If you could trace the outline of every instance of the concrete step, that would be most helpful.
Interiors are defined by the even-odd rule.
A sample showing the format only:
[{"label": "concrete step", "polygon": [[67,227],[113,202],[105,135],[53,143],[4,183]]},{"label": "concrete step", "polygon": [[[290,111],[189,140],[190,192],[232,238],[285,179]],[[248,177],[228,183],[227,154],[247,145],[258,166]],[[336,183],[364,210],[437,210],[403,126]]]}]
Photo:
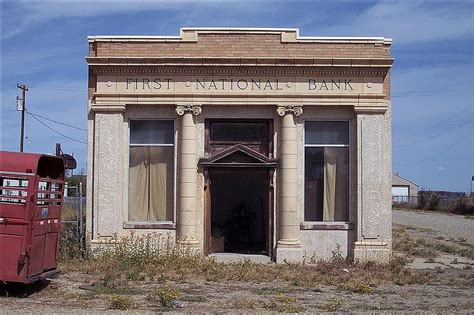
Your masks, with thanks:
[{"label": "concrete step", "polygon": [[269,256],[264,255],[250,254],[228,253],[213,253],[209,255],[209,257],[213,257],[215,258],[217,262],[229,263],[234,262],[244,262],[245,260],[249,260],[254,263],[271,263],[271,260]]}]

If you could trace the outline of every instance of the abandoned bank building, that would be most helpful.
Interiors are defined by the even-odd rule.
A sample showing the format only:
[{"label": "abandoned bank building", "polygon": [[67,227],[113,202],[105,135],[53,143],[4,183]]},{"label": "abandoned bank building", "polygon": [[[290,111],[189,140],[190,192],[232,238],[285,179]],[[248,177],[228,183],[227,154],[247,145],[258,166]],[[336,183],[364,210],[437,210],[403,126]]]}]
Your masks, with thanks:
[{"label": "abandoned bank building", "polygon": [[298,29],[210,28],[182,28],[179,36],[90,36],[88,58],[88,163],[87,230],[93,247],[98,247],[114,238],[134,234],[158,233],[205,254],[226,253],[267,256],[269,261],[301,261],[305,259],[329,259],[334,251],[356,260],[388,261],[391,254],[391,104],[390,97],[391,39],[379,37],[300,37]]}]

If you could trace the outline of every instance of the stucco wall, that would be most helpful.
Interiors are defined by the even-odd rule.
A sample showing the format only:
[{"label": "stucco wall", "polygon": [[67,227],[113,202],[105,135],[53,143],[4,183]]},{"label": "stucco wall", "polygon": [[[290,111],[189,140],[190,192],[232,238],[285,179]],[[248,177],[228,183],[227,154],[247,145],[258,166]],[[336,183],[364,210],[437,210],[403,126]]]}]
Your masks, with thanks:
[{"label": "stucco wall", "polygon": [[[127,236],[133,231],[137,234],[160,233],[174,240],[176,236],[176,224],[155,225],[147,229],[128,225],[129,119],[173,119],[175,123],[175,171],[179,154],[179,133],[181,118],[174,113],[177,103],[202,105],[202,113],[196,117],[197,143],[197,158],[205,157],[205,118],[247,118],[274,119],[274,156],[278,158],[281,117],[276,114],[276,106],[303,106],[304,113],[296,118],[298,160],[297,185],[297,215],[302,227],[298,233],[306,258],[327,259],[337,250],[344,255],[387,261],[391,251],[391,141],[390,68],[393,60],[390,56],[391,39],[379,38],[300,38],[296,30],[260,29],[243,30],[201,29],[186,29],[179,38],[155,37],[89,37],[89,114],[87,230],[94,241],[107,240],[115,236]],[[304,224],[304,124],[305,120],[348,120],[350,124],[350,177],[349,222],[316,224]],[[210,90],[193,90],[192,83],[196,78],[231,79],[237,76],[248,79],[261,77],[283,80],[286,84],[275,90]],[[334,76],[341,79],[353,78],[354,89],[314,91],[304,84],[310,78],[329,79]],[[204,233],[204,190],[205,180],[202,170],[198,169],[196,209],[197,237],[202,250]],[[278,239],[279,186],[278,168],[274,175],[274,247]],[[175,78],[173,88],[165,91],[151,88],[145,90],[145,83],[163,76]],[[144,78],[143,89],[130,90],[127,84],[135,79]],[[179,188],[175,178],[175,211]]]},{"label": "stucco wall", "polygon": [[[171,119],[175,121],[175,155],[178,157],[179,151],[179,118],[176,114],[174,106],[133,106],[128,106],[125,113],[104,113],[96,114],[96,124],[100,124],[100,128],[96,128],[95,135],[94,155],[95,169],[94,219],[94,239],[106,238],[114,235],[123,236],[129,235],[132,230],[137,235],[151,233],[157,233],[175,238],[175,229],[134,229],[124,228],[128,215],[128,165],[129,135],[128,120],[133,119]],[[350,200],[349,217],[350,229],[332,230],[300,230],[300,237],[306,256],[318,259],[326,259],[331,257],[333,252],[339,250],[344,256],[351,253],[357,225],[357,168],[357,129],[356,117],[352,108],[347,106],[332,106],[328,107],[305,107],[303,115],[297,118],[298,142],[299,159],[298,164],[298,206],[299,222],[304,224],[304,121],[325,120],[348,120],[350,125]],[[197,148],[198,158],[205,157],[205,119],[227,118],[268,119],[274,119],[274,156],[278,156],[278,139],[281,117],[277,115],[275,106],[203,106],[203,111],[197,118],[197,127],[198,143]],[[197,234],[201,247],[203,246],[204,226],[204,178],[202,170],[198,170],[197,201]],[[274,214],[279,211],[278,207],[277,196],[279,192],[277,184],[274,199],[275,209]],[[277,239],[277,229],[274,230],[274,247]],[[278,183],[278,169],[274,176],[274,182]],[[274,220],[274,226],[279,227],[276,214]],[[104,182],[112,184],[104,186]],[[177,192],[177,182],[175,186]]]},{"label": "stucco wall", "polygon": [[391,103],[386,101],[388,108],[384,114],[374,114],[363,112],[357,114],[357,124],[358,184],[357,188],[358,198],[358,213],[357,240],[355,257],[361,260],[372,260],[387,261],[391,253],[392,236],[391,189]]}]

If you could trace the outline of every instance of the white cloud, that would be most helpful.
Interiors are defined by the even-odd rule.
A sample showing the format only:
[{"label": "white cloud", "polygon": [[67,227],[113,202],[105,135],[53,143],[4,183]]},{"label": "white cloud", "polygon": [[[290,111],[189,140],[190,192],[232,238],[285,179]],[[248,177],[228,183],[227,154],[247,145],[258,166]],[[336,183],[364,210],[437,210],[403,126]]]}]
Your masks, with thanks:
[{"label": "white cloud", "polygon": [[350,32],[346,35],[363,36],[378,36],[393,37],[395,45],[417,42],[439,41],[474,36],[474,5],[470,3],[461,4],[444,2],[445,3],[426,3],[413,1],[411,2],[379,2],[369,8],[360,14],[357,18],[330,26],[326,28],[319,29],[319,33],[331,35],[341,34],[341,32]]},{"label": "white cloud", "polygon": [[442,166],[438,166],[436,169],[439,171],[442,171],[446,169]]},{"label": "white cloud", "polygon": [[[249,1],[242,1],[238,2],[230,0],[220,1],[203,1],[197,0],[193,1],[179,0],[172,1],[152,0],[142,0],[138,1],[122,0],[79,1],[75,0],[51,1],[33,1],[23,0],[15,2],[18,5],[11,10],[17,13],[5,16],[7,23],[2,23],[4,28],[2,36],[3,39],[11,38],[36,25],[56,19],[63,18],[110,16],[115,14],[126,13],[157,11],[166,11],[170,10],[183,9],[189,17],[201,14],[202,15],[210,13],[206,8],[211,7],[222,8],[222,4],[232,4],[233,8],[238,8],[244,10],[251,10],[259,4],[253,4],[251,7],[244,3]],[[200,4],[200,7],[191,7],[192,4]]]},{"label": "white cloud", "polygon": [[[326,27],[317,26],[316,30],[310,34],[349,36],[380,36],[393,37],[396,45],[418,42],[440,41],[474,36],[474,5],[468,1],[454,3],[433,1],[429,2],[408,1],[404,2],[396,2],[380,1],[364,10],[353,19],[343,19]],[[248,15],[241,16],[237,23],[260,10],[268,10],[268,4],[249,1],[168,1],[150,0],[140,1],[118,0],[110,1],[106,0],[93,2],[68,0],[54,3],[50,1],[18,1],[13,14],[5,14],[4,18],[7,22],[3,24],[3,38],[8,39],[38,24],[59,18],[90,17],[107,16],[123,13],[184,9],[177,15],[182,15],[184,10],[190,21],[203,21],[200,17],[210,15],[211,23],[218,24],[224,23],[235,24],[233,20],[236,10],[242,12],[248,11]],[[299,24],[307,26],[318,24],[321,14],[325,14],[328,4],[321,2],[319,14],[314,15],[308,22],[308,16],[302,16]],[[316,3],[308,2],[308,8],[313,8]],[[227,3],[233,5],[225,7]],[[337,18],[344,18],[343,14]]]},{"label": "white cloud", "polygon": [[32,27],[41,23],[60,18],[86,17],[107,16],[124,12],[130,13],[135,12],[155,10],[166,10],[177,6],[177,4],[161,1],[143,1],[139,2],[127,1],[99,1],[95,2],[85,1],[62,1],[54,3],[50,1],[17,1],[18,7],[13,10],[17,13],[13,16],[5,16],[7,23],[4,22],[3,39],[7,39],[15,36]]}]

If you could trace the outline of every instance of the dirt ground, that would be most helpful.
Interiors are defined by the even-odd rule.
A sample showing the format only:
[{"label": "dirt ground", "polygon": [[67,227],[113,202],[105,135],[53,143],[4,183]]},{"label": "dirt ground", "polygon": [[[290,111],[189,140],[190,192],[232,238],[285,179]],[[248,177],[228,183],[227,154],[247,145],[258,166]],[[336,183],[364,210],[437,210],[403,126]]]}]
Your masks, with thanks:
[{"label": "dirt ground", "polygon": [[[189,277],[183,280],[156,279],[152,280],[129,281],[126,289],[98,287],[94,286],[99,276],[92,271],[80,272],[77,268],[67,269],[57,278],[46,284],[39,284],[31,286],[0,285],[0,314],[19,313],[80,313],[113,312],[140,313],[173,312],[184,312],[188,313],[203,312],[233,313],[238,312],[283,312],[287,313],[310,312],[370,312],[405,313],[409,311],[471,313],[474,309],[473,287],[474,287],[473,254],[474,244],[462,237],[448,238],[444,232],[426,226],[420,227],[399,224],[395,220],[394,227],[394,255],[408,257],[408,264],[403,268],[409,268],[413,273],[413,277],[421,276],[431,279],[425,284],[409,284],[397,283],[397,280],[380,283],[371,287],[360,284],[346,286],[342,283],[310,285],[278,279],[262,282],[230,280],[224,281],[215,280],[211,281],[197,277]],[[157,298],[149,298],[155,290],[160,290]],[[340,274],[354,272],[341,267]],[[474,221],[468,218],[458,217],[456,219]]]}]

